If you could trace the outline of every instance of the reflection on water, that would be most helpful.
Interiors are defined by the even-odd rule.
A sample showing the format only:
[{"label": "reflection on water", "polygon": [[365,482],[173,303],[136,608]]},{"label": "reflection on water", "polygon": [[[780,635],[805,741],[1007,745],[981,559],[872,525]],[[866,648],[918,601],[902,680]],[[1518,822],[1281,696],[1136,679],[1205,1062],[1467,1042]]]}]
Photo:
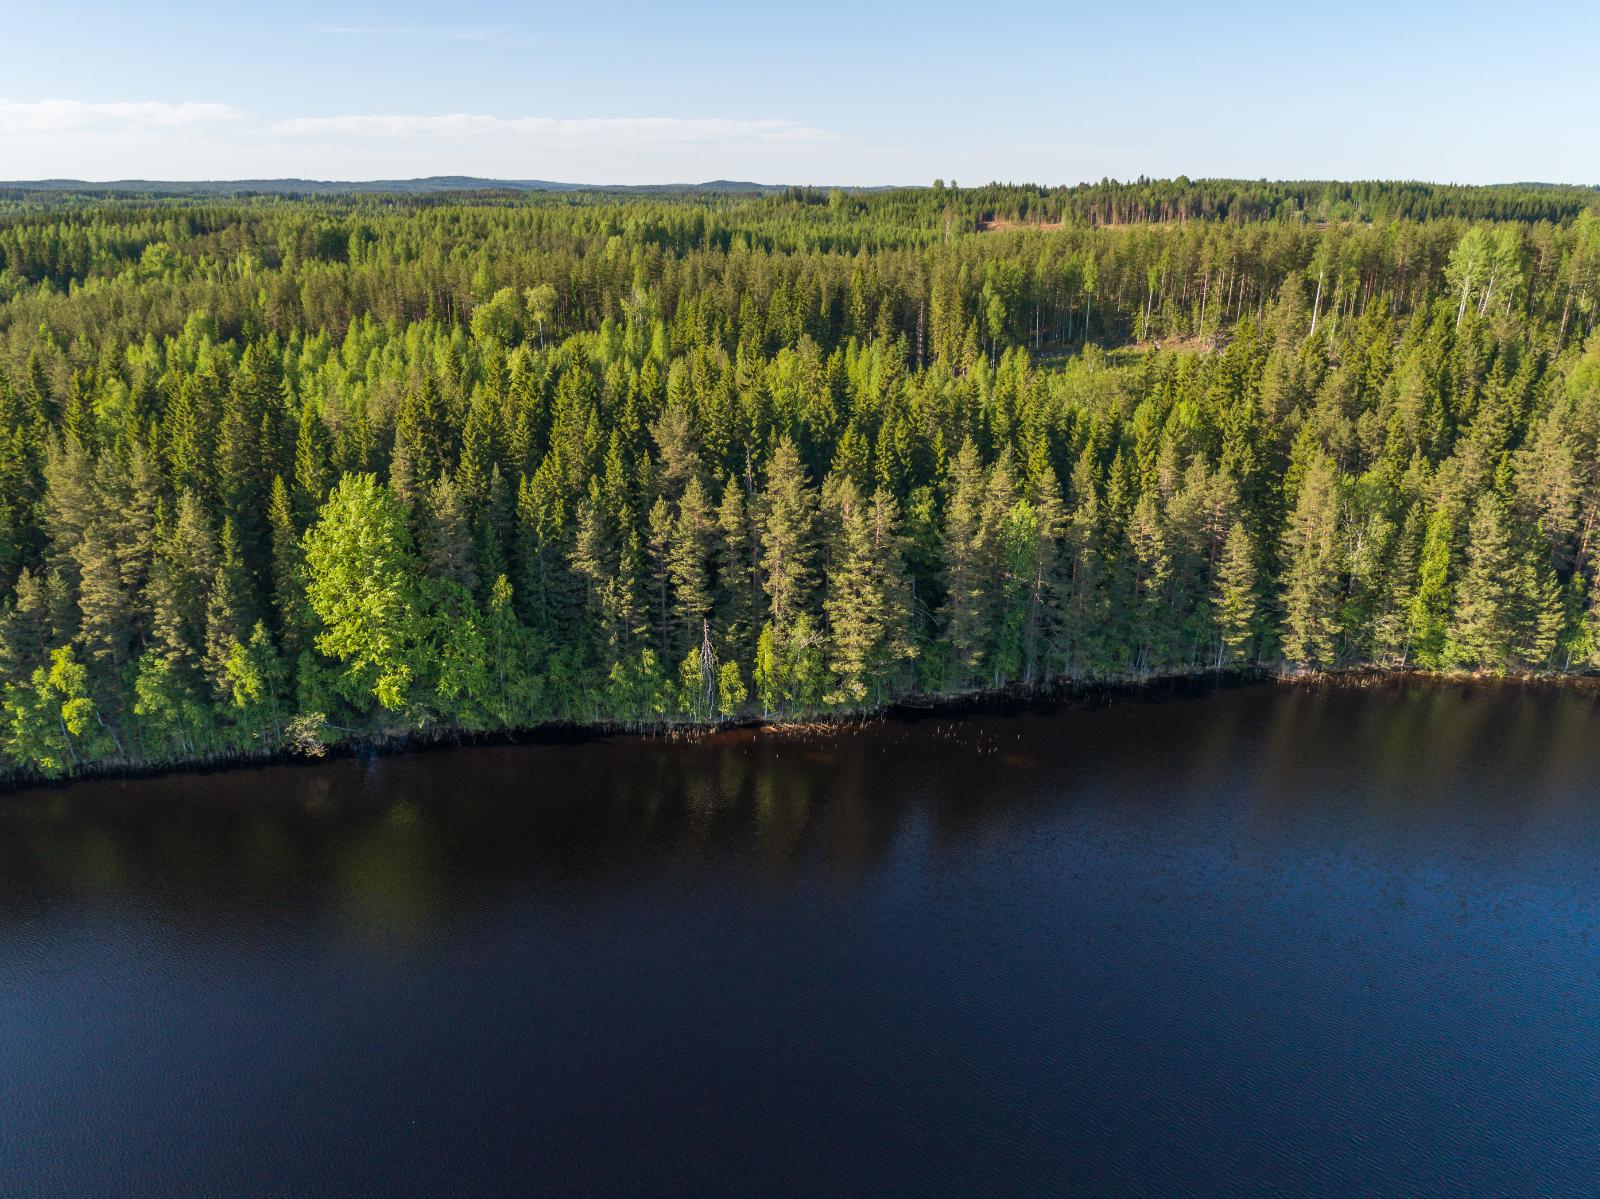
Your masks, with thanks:
[{"label": "reflection on water", "polygon": [[324,891],[355,916],[398,930],[447,917],[442,897],[529,872],[608,873],[645,860],[684,865],[734,858],[778,881],[811,866],[842,876],[870,870],[894,852],[908,820],[931,820],[936,844],[983,839],[1031,817],[1036,804],[1115,803],[1130,819],[1223,800],[1262,837],[1283,821],[1337,818],[1371,834],[1461,832],[1464,808],[1504,833],[1583,803],[1600,757],[1595,707],[1589,698],[1557,689],[1414,686],[1362,692],[1341,689],[1265,688],[1059,714],[882,723],[828,733],[733,732],[685,744],[621,738],[571,745],[485,749],[85,785],[13,796],[0,809],[0,921],[59,904],[133,902],[187,919],[197,907],[250,907]]},{"label": "reflection on water", "polygon": [[73,786],[0,798],[0,1193],[192,1190],[200,1193],[493,1192],[537,1178],[555,1192],[1120,1190],[1591,1194],[1600,1189],[1597,937],[1600,926],[1600,714],[1589,695],[1551,687],[1405,685],[1366,690],[1265,687],[1053,713],[887,722],[817,734],[738,731],[687,744],[620,738]]}]

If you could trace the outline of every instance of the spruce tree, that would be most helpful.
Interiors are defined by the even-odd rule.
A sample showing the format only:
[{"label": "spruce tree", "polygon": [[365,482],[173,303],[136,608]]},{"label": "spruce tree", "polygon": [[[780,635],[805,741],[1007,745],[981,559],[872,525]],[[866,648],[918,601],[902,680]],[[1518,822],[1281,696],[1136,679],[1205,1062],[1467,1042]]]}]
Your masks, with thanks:
[{"label": "spruce tree", "polygon": [[1336,654],[1339,558],[1337,535],[1338,508],[1337,479],[1332,461],[1322,454],[1315,454],[1306,466],[1292,512],[1283,534],[1282,555],[1286,567],[1282,586],[1284,615],[1283,648],[1284,657],[1298,667],[1315,669],[1333,666]]},{"label": "spruce tree", "polygon": [[1242,522],[1236,520],[1229,530],[1217,574],[1216,588],[1212,598],[1218,634],[1216,668],[1243,666],[1253,661],[1256,636],[1259,579],[1252,538]]},{"label": "spruce tree", "polygon": [[956,686],[963,685],[982,672],[990,625],[991,589],[997,581],[992,577],[984,516],[985,480],[975,443],[965,442],[950,467],[950,493],[945,512],[943,549],[945,602],[943,613],[944,637],[950,649]]},{"label": "spruce tree", "polygon": [[1480,498],[1473,510],[1469,526],[1465,567],[1454,595],[1443,656],[1444,665],[1504,672],[1511,660],[1518,641],[1516,580],[1518,559],[1507,525],[1506,509],[1502,499],[1490,491]]},{"label": "spruce tree", "polygon": [[816,499],[793,439],[785,438],[774,449],[760,508],[761,548],[761,569],[769,620],[781,635],[807,609],[815,579]]},{"label": "spruce tree", "polygon": [[711,615],[713,600],[711,571],[712,517],[709,498],[697,475],[691,475],[680,497],[676,519],[671,528],[667,550],[667,568],[672,587],[671,640],[674,652],[679,654],[699,649],[701,627]]}]

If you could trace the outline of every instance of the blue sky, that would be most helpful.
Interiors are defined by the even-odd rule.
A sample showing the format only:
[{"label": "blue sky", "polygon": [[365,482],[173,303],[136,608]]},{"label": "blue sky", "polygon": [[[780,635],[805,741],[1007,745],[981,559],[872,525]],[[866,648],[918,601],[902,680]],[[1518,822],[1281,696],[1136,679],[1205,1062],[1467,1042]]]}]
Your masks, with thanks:
[{"label": "blue sky", "polygon": [[1600,182],[1600,126],[1594,53],[1600,42],[1600,3],[1563,2],[1270,4],[1082,3],[945,4],[795,3],[425,4],[284,1],[274,4],[17,1],[5,15],[7,69],[0,75],[0,178],[383,178],[443,174],[629,183],[731,178],[824,184],[1079,180],[1145,175]]}]

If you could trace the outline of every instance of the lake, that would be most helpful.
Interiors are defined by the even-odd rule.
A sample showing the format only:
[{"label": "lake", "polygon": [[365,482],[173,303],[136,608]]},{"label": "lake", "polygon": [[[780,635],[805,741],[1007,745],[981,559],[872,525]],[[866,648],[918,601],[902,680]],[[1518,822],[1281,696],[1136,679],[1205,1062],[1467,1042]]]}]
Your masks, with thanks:
[{"label": "lake", "polygon": [[0,796],[0,1195],[941,1194],[1095,1193],[1593,1195],[1600,1192],[1600,705],[1585,691],[1531,685],[1307,687],[1270,684],[1084,709],[887,721],[819,733],[732,732],[686,742],[621,737],[91,783]]}]

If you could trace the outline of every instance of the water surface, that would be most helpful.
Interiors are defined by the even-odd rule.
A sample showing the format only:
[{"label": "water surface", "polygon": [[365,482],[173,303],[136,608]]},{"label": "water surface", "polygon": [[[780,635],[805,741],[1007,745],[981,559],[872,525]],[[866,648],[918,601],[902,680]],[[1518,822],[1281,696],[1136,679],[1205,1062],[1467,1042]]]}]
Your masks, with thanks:
[{"label": "water surface", "polygon": [[90,784],[0,797],[0,1195],[624,1194],[1105,1193],[1596,1195],[1600,1187],[1600,706],[1579,691],[1510,686],[1314,690],[1269,686],[1087,710],[879,724],[821,735],[729,734],[690,744],[620,738]]}]

